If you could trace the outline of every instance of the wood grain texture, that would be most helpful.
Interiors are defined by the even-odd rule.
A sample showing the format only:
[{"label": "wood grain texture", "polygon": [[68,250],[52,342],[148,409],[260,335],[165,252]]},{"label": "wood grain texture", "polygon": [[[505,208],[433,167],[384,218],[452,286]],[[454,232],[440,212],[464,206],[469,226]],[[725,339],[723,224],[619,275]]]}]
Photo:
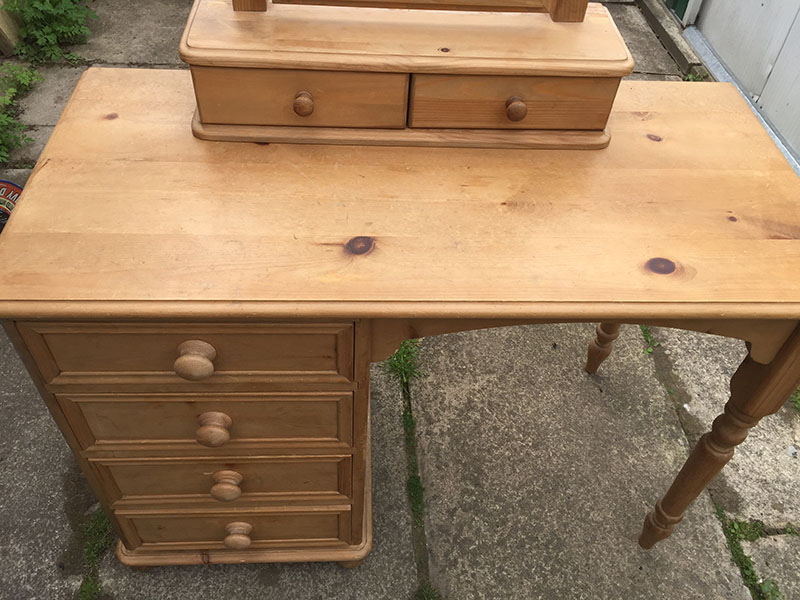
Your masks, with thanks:
[{"label": "wood grain texture", "polygon": [[583,21],[588,5],[588,0],[543,0],[544,5],[553,20],[559,22],[579,22]]},{"label": "wood grain texture", "polygon": [[584,23],[553,23],[547,14],[466,11],[388,10],[374,8],[272,4],[266,12],[233,12],[228,0],[196,0],[180,44],[180,57],[191,65],[317,70],[368,71],[403,73],[453,73],[624,77],[632,72],[633,60],[608,11],[600,4],[590,4]]},{"label": "wood grain texture", "polygon": [[[230,323],[179,324],[149,323],[63,323],[31,322],[18,325],[53,389],[74,384],[107,386],[124,381],[157,387],[170,384],[200,392],[215,384],[237,384],[253,380],[263,383],[273,379],[302,381],[303,375],[313,380],[330,384],[351,382],[353,378],[353,327],[352,323],[305,324],[295,323],[247,325]],[[200,342],[215,349],[215,357],[210,371],[200,381],[190,381],[178,374],[175,369],[181,348],[187,341]]]},{"label": "wood grain texture", "polygon": [[[156,446],[200,452],[205,451],[195,440],[198,414],[223,410],[231,419],[231,438],[225,447],[232,452],[253,445],[279,447],[309,447],[348,448],[352,442],[352,393],[333,393],[231,394],[189,395],[183,394],[73,394],[57,396],[58,402],[67,414],[83,449],[93,452],[109,452],[117,448],[139,447],[144,450]],[[145,420],[138,417],[143,414],[150,416]]]},{"label": "wood grain texture", "polygon": [[[277,504],[337,502],[348,505],[351,494],[351,481],[339,475],[352,473],[351,457],[347,455],[325,456],[284,455],[267,457],[227,457],[223,459],[183,457],[162,458],[138,457],[91,459],[91,464],[108,483],[107,488],[113,492],[114,508],[170,503],[179,508],[203,502],[211,508],[224,508],[257,503],[261,505]],[[216,483],[214,473],[235,470],[241,477],[238,486],[242,495],[230,502],[221,502],[212,497],[211,490]]]},{"label": "wood grain texture", "polygon": [[[406,107],[408,96],[408,75],[392,73],[361,73],[242,68],[192,67],[192,73],[201,121],[209,124],[270,125],[290,125],[297,126],[403,128],[406,123]],[[301,117],[294,109],[296,94],[304,91],[313,97],[313,112]]]},{"label": "wood grain texture", "polygon": [[267,0],[232,0],[232,7],[234,11],[267,11]]},{"label": "wood grain texture", "polygon": [[470,148],[599,150],[608,147],[610,136],[606,130],[586,131],[510,129],[506,130],[478,129],[427,129],[423,128],[387,129],[306,127],[293,127],[203,124],[196,113],[192,123],[192,131],[196,138],[211,141],[230,141],[264,143],[288,143],[372,146]]},{"label": "wood grain texture", "polygon": [[733,376],[731,382],[731,396],[723,413],[714,420],[711,431],[702,436],[664,497],[656,503],[654,510],[647,515],[639,541],[642,548],[650,548],[658,542],[670,536],[675,526],[682,520],[686,509],[734,455],[735,447],[744,442],[750,429],[757,425],[763,417],[776,413],[800,384],[800,327],[786,342],[775,360],[767,365],[758,364],[748,356]]},{"label": "wood grain texture", "polygon": [[478,10],[524,12],[547,12],[545,5],[545,0],[504,0],[494,3],[490,0],[273,0],[273,4],[292,4],[326,6],[355,7],[366,7],[410,9],[451,10]]},{"label": "wood grain texture", "polygon": [[[0,239],[0,315],[111,317],[115,314],[249,319],[298,316],[581,319],[585,320],[799,318],[800,304],[800,182],[734,89],[726,84],[624,82],[609,122],[615,143],[600,152],[351,147],[212,143],[194,139],[188,127],[195,104],[188,72],[90,68],[82,78]],[[60,199],[79,196],[83,200],[64,213]],[[143,198],[150,200],[146,213],[128,210]]]},{"label": "wood grain texture", "polygon": [[[434,128],[451,128],[597,130],[605,129],[619,84],[619,78],[537,77],[514,77],[447,75],[423,75],[412,76],[409,109],[409,125],[413,127]],[[512,121],[507,114],[507,101],[514,97],[520,98],[527,107],[526,117]]]}]

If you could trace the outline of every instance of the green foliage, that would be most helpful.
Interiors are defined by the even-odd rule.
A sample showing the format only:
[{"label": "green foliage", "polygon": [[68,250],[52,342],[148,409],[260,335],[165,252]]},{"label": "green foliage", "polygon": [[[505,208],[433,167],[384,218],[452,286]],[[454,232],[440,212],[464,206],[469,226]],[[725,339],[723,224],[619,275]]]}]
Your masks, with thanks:
[{"label": "green foliage", "polygon": [[83,528],[84,548],[84,576],[78,594],[78,600],[97,600],[101,595],[102,590],[97,575],[99,563],[104,554],[112,547],[115,541],[115,536],[108,518],[104,510],[100,509],[91,515]]},{"label": "green foliage", "polygon": [[786,597],[780,590],[777,583],[774,580],[766,579],[759,584],[759,590],[763,599],[764,600],[786,600]]},{"label": "green foliage", "polygon": [[414,519],[414,523],[418,526],[424,526],[424,488],[420,476],[417,474],[409,476],[407,483],[407,489],[411,512]]},{"label": "green foliage", "polygon": [[794,526],[790,524],[786,526],[785,533],[785,534],[790,535],[796,536],[800,536],[800,531]]},{"label": "green foliage", "polygon": [[419,587],[414,596],[414,600],[441,600],[441,596],[430,583],[426,582]]},{"label": "green foliage", "polygon": [[21,20],[20,34],[21,40],[15,49],[17,54],[33,62],[53,62],[65,59],[73,62],[77,60],[77,56],[64,50],[61,46],[85,43],[90,31],[87,25],[88,20],[96,17],[95,13],[85,4],[84,0],[5,0],[4,9],[17,16]]},{"label": "green foliage", "polygon": [[800,412],[800,388],[793,393],[791,397],[791,401],[795,409],[799,412]]},{"label": "green foliage", "polygon": [[769,580],[761,580],[755,570],[752,560],[743,550],[742,541],[752,542],[767,535],[763,523],[757,521],[747,522],[730,519],[718,504],[715,508],[717,517],[722,525],[724,534],[734,563],[739,569],[745,584],[750,590],[754,600],[785,600],[785,596],[780,591],[776,582]]},{"label": "green foliage", "polygon": [[649,326],[645,325],[640,325],[640,329],[647,346],[644,351],[645,354],[651,354],[660,344],[656,339],[651,330]]},{"label": "green foliage", "polygon": [[96,577],[92,574],[85,574],[78,592],[78,600],[95,600],[99,598],[101,594],[101,587]]},{"label": "green foliage", "polygon": [[418,356],[419,348],[419,340],[406,340],[401,345],[399,349],[385,363],[387,369],[393,376],[399,380],[403,388],[404,393],[408,393],[408,388],[410,380],[415,377],[419,376]]},{"label": "green foliage", "polygon": [[694,82],[701,82],[705,80],[706,76],[705,74],[689,73],[684,78],[685,81]]},{"label": "green foliage", "polygon": [[19,97],[32,88],[42,77],[38,72],[27,67],[9,63],[5,63],[0,68],[0,164],[5,164],[8,160],[11,151],[31,141],[26,134],[27,126],[16,119],[16,110]]},{"label": "green foliage", "polygon": [[102,556],[114,545],[115,537],[110,522],[104,511],[101,509],[91,515],[84,527],[83,533],[85,541],[84,552],[84,558],[87,569],[92,569],[97,567]]}]

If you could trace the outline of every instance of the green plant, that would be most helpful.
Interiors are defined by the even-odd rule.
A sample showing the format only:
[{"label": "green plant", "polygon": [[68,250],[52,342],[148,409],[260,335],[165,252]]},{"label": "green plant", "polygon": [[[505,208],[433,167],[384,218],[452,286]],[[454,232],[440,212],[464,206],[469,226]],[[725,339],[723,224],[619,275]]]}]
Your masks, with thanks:
[{"label": "green plant", "polygon": [[715,505],[716,515],[721,524],[734,563],[739,569],[744,583],[750,590],[754,600],[781,600],[785,598],[778,588],[777,583],[771,580],[761,580],[757,574],[751,558],[744,552],[742,541],[752,542],[767,535],[764,525],[759,521],[739,521],[728,518],[721,506]]},{"label": "green plant", "polygon": [[800,412],[800,388],[794,392],[791,397],[791,401],[795,409],[799,412]]},{"label": "green plant", "polygon": [[65,45],[85,43],[90,31],[87,24],[88,20],[96,17],[94,11],[87,6],[83,0],[5,0],[4,9],[17,16],[22,24],[20,28],[20,40],[15,49],[17,54],[33,62],[58,61],[64,59],[74,62],[79,58],[61,47]]},{"label": "green plant", "polygon": [[651,354],[660,344],[656,339],[649,326],[645,325],[640,325],[640,329],[647,346],[644,350],[644,353]]},{"label": "green plant", "polygon": [[426,582],[419,587],[414,596],[414,600],[442,600],[440,595],[431,584]]},{"label": "green plant", "polygon": [[32,88],[42,77],[38,72],[30,68],[10,63],[0,65],[0,165],[7,162],[11,151],[31,141],[26,134],[27,126],[18,121],[16,114],[18,98]]},{"label": "green plant", "polygon": [[408,388],[411,378],[419,376],[418,356],[419,348],[419,340],[405,340],[396,352],[385,363],[387,370],[396,378],[400,381],[404,394],[408,394]]},{"label": "green plant", "polygon": [[109,520],[104,510],[100,509],[91,515],[83,528],[84,548],[84,576],[78,594],[78,600],[97,600],[101,594],[101,587],[97,577],[99,563],[104,554],[114,545],[115,537]]},{"label": "green plant", "polygon": [[786,596],[780,591],[776,582],[770,579],[764,579],[759,585],[759,590],[764,600],[786,600]]},{"label": "green plant", "polygon": [[705,81],[706,75],[701,73],[700,74],[696,73],[689,73],[684,77],[684,81],[695,82],[700,82]]}]

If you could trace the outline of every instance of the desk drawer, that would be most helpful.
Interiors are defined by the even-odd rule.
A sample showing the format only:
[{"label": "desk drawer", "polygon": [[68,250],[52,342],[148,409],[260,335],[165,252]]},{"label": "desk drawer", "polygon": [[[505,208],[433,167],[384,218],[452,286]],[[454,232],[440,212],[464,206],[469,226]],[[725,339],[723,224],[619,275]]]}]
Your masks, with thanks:
[{"label": "desk drawer", "polygon": [[131,533],[132,549],[139,546],[156,550],[162,545],[167,549],[222,549],[237,550],[254,549],[279,545],[340,545],[347,542],[351,513],[344,507],[326,507],[315,510],[299,511],[277,511],[273,513],[263,513],[238,511],[225,513],[195,514],[146,514],[123,511],[114,511],[124,531]]},{"label": "desk drawer", "polygon": [[408,74],[342,72],[193,66],[192,72],[200,117],[204,124],[259,125],[347,127],[404,128],[406,121]]},{"label": "desk drawer", "polygon": [[410,99],[409,126],[420,128],[560,129],[575,130],[601,130],[605,128],[620,80],[619,78],[541,77],[434,75],[413,75]]},{"label": "desk drawer", "polygon": [[151,384],[161,391],[169,386],[201,390],[210,384],[285,383],[346,383],[353,379],[353,323],[189,324],[129,323],[19,323],[19,329],[47,382],[56,385],[64,384],[114,386]]},{"label": "desk drawer", "polygon": [[238,448],[266,446],[277,447],[320,447],[345,448],[351,446],[353,435],[353,393],[272,394],[223,394],[206,396],[121,394],[117,395],[89,394],[57,395],[57,399],[82,447],[91,451],[127,451],[153,449],[157,447],[207,452],[209,448],[234,451]]},{"label": "desk drawer", "polygon": [[348,455],[333,456],[309,456],[233,457],[222,460],[183,458],[114,458],[92,459],[91,463],[109,485],[115,507],[143,505],[205,505],[215,507],[269,502],[273,503],[302,502],[319,504],[324,501],[347,503],[352,494],[352,458]]}]

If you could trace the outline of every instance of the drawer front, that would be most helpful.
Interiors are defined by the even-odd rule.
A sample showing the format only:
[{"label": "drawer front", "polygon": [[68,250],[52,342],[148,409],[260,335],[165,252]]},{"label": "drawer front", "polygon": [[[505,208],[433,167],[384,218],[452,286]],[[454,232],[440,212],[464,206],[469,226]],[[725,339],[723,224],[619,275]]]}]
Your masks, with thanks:
[{"label": "drawer front", "polygon": [[206,124],[399,128],[405,127],[408,83],[408,74],[399,74],[214,67],[192,66],[192,73],[201,121]]},{"label": "drawer front", "polygon": [[19,323],[19,329],[45,378],[49,384],[100,385],[151,384],[161,389],[174,384],[200,391],[206,385],[287,382],[347,383],[353,379],[353,323],[307,324],[217,324],[35,323]]},{"label": "drawer front", "polygon": [[300,502],[313,503],[330,502],[347,503],[352,494],[351,488],[352,458],[347,455],[334,456],[315,456],[235,457],[224,460],[171,459],[92,459],[92,464],[109,486],[115,507],[154,504],[178,505],[201,504],[220,507],[258,502],[263,503]]},{"label": "drawer front", "polygon": [[[140,450],[158,446],[170,448],[207,452],[212,447],[215,451],[259,446],[347,448],[353,444],[353,393],[340,393],[211,395],[207,396],[121,394],[112,396],[97,394],[57,395],[57,399],[82,447],[90,451],[117,450]],[[223,414],[229,418],[209,419],[209,414]],[[199,431],[204,425],[211,430]]]},{"label": "drawer front", "polygon": [[[350,513],[343,508],[339,510],[323,509],[304,512],[278,512],[271,514],[261,514],[249,512],[237,512],[190,515],[137,514],[132,512],[114,511],[122,528],[128,535],[130,544],[126,543],[129,549],[139,547],[157,549],[162,545],[169,549],[245,550],[276,546],[307,545],[341,545],[347,543],[350,518]],[[235,525],[244,524],[244,529]]]},{"label": "drawer front", "polygon": [[467,76],[453,75],[413,75],[412,80],[409,126],[420,128],[556,129],[575,130],[601,130],[605,128],[620,80],[615,78]]}]

